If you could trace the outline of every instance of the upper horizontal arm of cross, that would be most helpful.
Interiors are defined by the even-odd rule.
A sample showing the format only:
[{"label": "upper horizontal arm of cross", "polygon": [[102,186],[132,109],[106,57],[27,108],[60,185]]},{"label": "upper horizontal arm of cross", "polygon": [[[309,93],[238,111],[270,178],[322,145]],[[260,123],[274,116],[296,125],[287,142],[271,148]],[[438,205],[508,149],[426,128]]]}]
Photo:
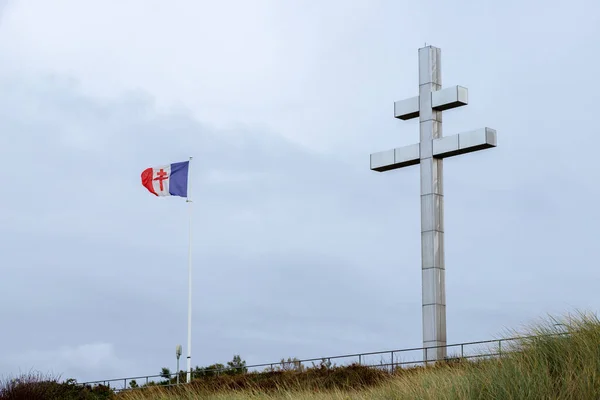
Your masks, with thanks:
[{"label": "upper horizontal arm of cross", "polygon": [[[430,92],[432,99],[432,108],[437,111],[441,111],[463,106],[468,104],[468,89],[461,86],[453,86],[437,91]],[[399,119],[406,120],[419,117],[419,96],[415,96],[404,100],[394,102],[394,117]]]}]

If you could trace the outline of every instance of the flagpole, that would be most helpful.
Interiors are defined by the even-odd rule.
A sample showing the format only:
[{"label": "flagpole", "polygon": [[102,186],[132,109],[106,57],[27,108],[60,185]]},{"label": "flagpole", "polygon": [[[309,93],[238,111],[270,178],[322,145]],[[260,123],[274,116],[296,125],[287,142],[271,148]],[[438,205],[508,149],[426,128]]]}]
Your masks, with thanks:
[{"label": "flagpole", "polygon": [[190,157],[188,167],[188,189],[186,202],[188,203],[189,219],[189,232],[188,255],[188,317],[187,360],[187,383],[191,382],[191,373],[192,369],[191,362],[191,334],[192,312],[192,202],[190,194],[191,182],[190,178],[192,156]]}]

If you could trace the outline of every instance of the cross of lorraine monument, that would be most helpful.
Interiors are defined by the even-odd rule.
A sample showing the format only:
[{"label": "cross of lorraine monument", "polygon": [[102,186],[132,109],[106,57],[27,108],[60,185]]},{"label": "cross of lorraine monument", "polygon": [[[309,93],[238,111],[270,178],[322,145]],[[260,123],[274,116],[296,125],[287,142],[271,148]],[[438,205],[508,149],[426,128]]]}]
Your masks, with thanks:
[{"label": "cross of lorraine monument", "polygon": [[442,111],[466,105],[468,101],[468,89],[458,86],[441,89],[441,49],[431,46],[427,46],[419,49],[419,95],[411,98],[394,103],[394,117],[405,120],[419,117],[420,143],[376,153],[370,155],[370,169],[379,172],[420,164],[422,291],[422,317],[424,360],[429,363],[446,358],[446,313],[445,282],[443,180],[443,159],[449,157],[489,148],[496,146],[496,131],[490,128],[484,128],[451,136],[442,137]]}]

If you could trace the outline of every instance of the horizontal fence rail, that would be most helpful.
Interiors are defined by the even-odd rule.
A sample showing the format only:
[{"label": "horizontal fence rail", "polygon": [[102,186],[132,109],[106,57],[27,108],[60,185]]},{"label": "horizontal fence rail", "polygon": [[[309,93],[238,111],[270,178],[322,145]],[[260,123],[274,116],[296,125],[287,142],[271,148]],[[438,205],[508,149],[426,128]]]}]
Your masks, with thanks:
[{"label": "horizontal fence rail", "polygon": [[[471,360],[491,358],[495,358],[518,350],[520,341],[536,338],[543,336],[528,336],[482,341],[461,343],[427,348],[423,347],[341,355],[305,359],[301,360],[283,360],[276,362],[215,369],[203,369],[199,371],[192,371],[192,379],[196,379],[206,376],[222,374],[237,370],[237,373],[250,373],[291,370],[296,371],[302,371],[307,368],[318,367],[330,368],[354,365],[376,368],[392,372],[400,368],[409,368],[427,365],[425,351],[432,351],[437,348],[445,347],[447,351],[446,361]],[[150,385],[158,385],[165,387],[185,384],[186,376],[186,370],[165,375],[157,374],[84,382],[77,385],[90,386],[106,386],[116,391],[120,391],[146,387]],[[164,383],[175,379],[179,373],[180,383]],[[559,333],[545,336],[552,336],[565,335],[569,333]]]}]

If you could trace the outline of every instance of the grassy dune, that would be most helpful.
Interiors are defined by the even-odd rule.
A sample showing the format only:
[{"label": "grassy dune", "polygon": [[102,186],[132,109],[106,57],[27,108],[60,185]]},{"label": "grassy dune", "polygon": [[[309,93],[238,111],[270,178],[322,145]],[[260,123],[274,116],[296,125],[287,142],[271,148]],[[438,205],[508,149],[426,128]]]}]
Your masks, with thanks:
[{"label": "grassy dune", "polygon": [[314,369],[304,372],[282,371],[269,373],[222,376],[199,379],[188,385],[168,388],[159,386],[128,391],[115,395],[102,390],[81,390],[72,384],[35,380],[7,381],[0,385],[0,400],[74,399],[163,400],[190,400],[304,399],[308,400],[331,399],[490,399],[600,399],[600,321],[594,316],[579,315],[576,319],[553,320],[540,324],[525,333],[531,337],[522,339],[512,347],[512,351],[503,354],[502,358],[482,361],[460,361],[423,368],[400,370],[393,374],[360,366]]},{"label": "grassy dune", "polygon": [[318,379],[305,379],[301,373],[289,372],[285,378],[280,377],[276,384],[268,386],[247,378],[243,384],[216,380],[172,389],[154,388],[147,390],[124,393],[118,396],[121,400],[185,400],[208,399],[220,400],[273,399],[304,399],[308,400],[327,399],[475,399],[600,399],[600,321],[594,316],[581,315],[575,320],[551,320],[529,330],[528,335],[535,336],[521,340],[513,350],[500,359],[471,362],[466,361],[428,368],[420,368],[391,375],[381,372],[369,373],[358,367],[351,373],[330,376],[324,382],[322,376]]}]

